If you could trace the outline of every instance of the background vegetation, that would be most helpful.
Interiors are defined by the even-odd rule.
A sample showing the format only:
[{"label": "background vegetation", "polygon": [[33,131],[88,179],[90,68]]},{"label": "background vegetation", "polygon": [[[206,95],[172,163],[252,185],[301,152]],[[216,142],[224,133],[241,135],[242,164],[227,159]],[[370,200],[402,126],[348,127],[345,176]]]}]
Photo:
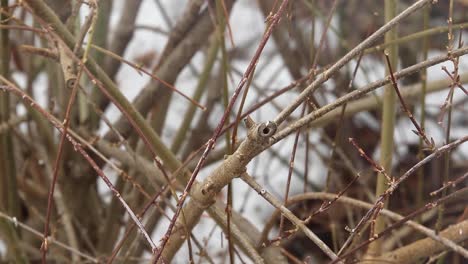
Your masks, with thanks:
[{"label": "background vegetation", "polygon": [[29,0],[15,1],[1,0],[0,37],[0,232],[2,261],[18,263],[217,263],[462,263],[468,258],[467,157],[467,84],[466,36],[468,2],[464,0],[415,0],[356,1],[320,0],[275,1],[195,0],[188,1],[136,0]]}]

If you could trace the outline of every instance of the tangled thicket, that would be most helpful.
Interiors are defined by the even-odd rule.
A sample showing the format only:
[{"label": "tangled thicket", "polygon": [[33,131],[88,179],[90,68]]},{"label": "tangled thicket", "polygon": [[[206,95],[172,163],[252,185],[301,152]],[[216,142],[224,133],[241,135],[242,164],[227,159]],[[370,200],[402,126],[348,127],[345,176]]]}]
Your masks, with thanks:
[{"label": "tangled thicket", "polygon": [[[2,0],[0,19],[0,234],[2,261],[18,263],[317,263],[418,263],[422,262],[463,263],[468,258],[467,155],[465,143],[468,139],[466,110],[468,73],[465,69],[468,50],[463,41],[468,16],[466,0],[422,0],[348,1],[328,0],[278,1],[192,0],[188,1],[96,0]],[[130,45],[140,31],[162,40],[147,49]],[[137,78],[146,80],[132,100],[128,96],[128,79]],[[158,12],[150,25],[139,24],[137,14],[152,14],[142,8],[145,4]]]}]

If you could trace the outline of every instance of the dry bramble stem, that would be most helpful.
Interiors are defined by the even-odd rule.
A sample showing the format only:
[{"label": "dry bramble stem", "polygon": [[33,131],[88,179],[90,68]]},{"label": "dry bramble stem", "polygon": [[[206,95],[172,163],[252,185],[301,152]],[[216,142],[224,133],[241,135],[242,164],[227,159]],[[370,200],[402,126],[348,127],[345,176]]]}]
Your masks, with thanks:
[{"label": "dry bramble stem", "polygon": [[[68,244],[77,250],[100,256],[99,261],[136,260],[149,252],[149,243],[154,253],[151,261],[160,263],[180,262],[173,257],[187,257],[188,261],[217,262],[218,258],[228,259],[232,262],[240,258],[242,263],[245,254],[253,263],[287,264],[286,257],[281,252],[289,252],[289,258],[297,262],[306,261],[316,256],[344,262],[351,260],[351,256],[363,253],[362,247],[377,240],[391,248],[400,237],[409,242],[410,237],[404,231],[384,237],[408,220],[419,215],[411,213],[382,232],[377,230],[371,239],[358,242],[356,239],[370,224],[372,229],[373,219],[388,212],[384,210],[377,194],[377,198],[369,191],[370,183],[363,180],[353,185],[351,180],[363,166],[368,167],[342,139],[352,136],[354,132],[363,137],[368,135],[368,127],[363,132],[352,115],[359,112],[377,108],[380,98],[372,92],[384,84],[394,83],[398,80],[447,59],[451,60],[468,53],[468,48],[451,49],[449,55],[439,56],[431,59],[423,58],[420,64],[416,58],[403,65],[414,65],[394,74],[392,71],[381,79],[354,91],[347,89],[350,73],[349,71],[373,41],[405,22],[405,29],[419,30],[420,25],[415,22],[408,27],[411,18],[419,19],[416,11],[424,6],[429,10],[430,1],[415,0],[417,2],[347,54],[349,45],[343,43],[354,43],[367,35],[363,29],[356,30],[348,40],[346,23],[357,22],[353,13],[348,20],[346,12],[360,6],[342,1],[302,2],[301,1],[258,1],[267,19],[264,26],[259,20],[255,25],[260,27],[265,26],[265,33],[260,40],[258,35],[244,43],[236,43],[236,47],[222,47],[222,57],[219,51],[205,51],[207,41],[211,36],[214,41],[226,42],[228,22],[235,0],[188,0],[183,11],[177,10],[179,18],[173,21],[170,12],[166,13],[165,4],[157,2],[157,9],[162,13],[168,27],[168,38],[162,53],[158,53],[159,43],[151,48],[159,55],[152,58],[158,65],[144,73],[152,77],[133,101],[122,93],[127,87],[117,84],[122,76],[115,77],[119,65],[127,62],[121,57],[128,46],[126,57],[135,51],[127,45],[138,28],[135,23],[142,0],[126,1],[119,25],[108,25],[112,10],[112,16],[119,8],[112,7],[113,0],[72,1],[45,0],[46,1],[23,0],[13,5],[21,9],[13,10],[8,6],[8,14],[13,14],[8,23],[22,25],[34,18],[33,31],[10,31],[15,27],[0,29],[3,33],[10,31],[14,52],[22,43],[47,47],[54,52],[26,47],[33,55],[48,55],[48,58],[18,54],[18,61],[23,63],[24,69],[10,63],[11,71],[23,76],[12,76],[19,83],[25,75],[27,82],[21,89],[31,96],[39,91],[45,76],[48,82],[46,99],[50,110],[48,118],[43,118],[43,113],[27,105],[28,119],[21,127],[8,127],[13,137],[11,142],[20,147],[15,150],[16,159],[25,160],[24,173],[17,168],[18,188],[9,188],[13,193],[24,194],[21,201],[27,206],[27,218],[20,220],[45,222],[30,214],[39,205],[39,214],[44,213],[45,200],[50,180],[40,182],[37,180],[52,175],[52,168],[57,149],[62,148],[64,141],[75,141],[66,143],[61,164],[66,175],[72,177],[62,178],[64,184],[58,188],[54,197],[57,206],[52,210],[51,225],[55,220],[58,223],[44,236],[44,249],[50,247],[52,239],[68,238]],[[330,180],[326,187],[337,188],[337,194],[330,202],[324,202],[317,211],[312,210],[303,216],[303,208],[285,207],[295,189],[295,180],[288,180],[285,203],[282,198],[277,199],[265,188],[285,175],[278,170],[271,173],[272,166],[261,168],[265,160],[281,162],[282,169],[288,169],[287,158],[281,144],[271,147],[284,139],[282,143],[289,147],[285,138],[291,134],[307,133],[304,138],[296,137],[294,145],[302,152],[301,144],[305,143],[305,160],[291,155],[288,179],[297,176],[306,189],[306,185],[315,185],[312,162],[325,163],[331,155],[328,169]],[[293,228],[257,248],[260,239],[259,225],[247,222],[261,214],[241,216],[256,200],[249,195],[253,188],[292,222]],[[198,81],[200,86],[208,88],[195,101],[207,99],[207,106],[200,119],[195,115],[187,118],[187,126],[180,125],[179,119],[166,119],[167,113],[173,114],[178,102],[189,105],[151,75],[162,78],[172,85],[186,80],[185,70],[193,70],[189,73],[191,84]],[[368,206],[369,211],[358,225],[353,221],[363,215],[362,208],[355,210],[350,203],[346,209],[347,219],[330,207],[337,204],[345,192],[376,203]],[[233,188],[227,192],[234,204],[227,210],[223,201],[225,184],[237,183],[235,177],[248,178],[247,167],[265,178],[250,187],[240,182],[240,188],[246,188],[246,197],[241,197],[237,184],[232,184]],[[115,187],[122,195],[94,188],[97,181],[101,183],[93,169],[97,165],[102,170],[112,167],[117,175]],[[367,156],[376,147],[375,131],[370,131],[373,140],[366,141],[356,138],[357,142],[362,142],[364,150],[359,150],[377,171],[388,170],[389,185],[394,186],[398,182],[389,176],[396,176],[388,165],[380,166]],[[261,40],[258,48],[244,73],[238,70],[241,80],[235,88],[228,85],[231,70],[238,66],[227,64],[245,60],[255,47],[255,41]],[[147,234],[167,232],[155,245],[133,232],[120,239],[119,235],[133,224],[144,223]],[[297,82],[277,92],[242,115],[243,105],[253,101],[259,102],[265,95],[273,93],[277,82],[286,80],[281,76],[287,70]],[[404,105],[412,98],[426,94],[425,85],[409,85],[404,87],[389,87],[401,91],[401,100]],[[437,86],[438,88],[428,88],[427,91],[441,90],[443,85],[450,81],[463,90],[468,74],[450,73],[444,81],[431,82],[428,87]],[[228,91],[225,90],[225,105],[221,107],[228,108],[213,132],[212,121],[223,113],[215,112],[221,104],[217,99],[220,86],[236,89],[231,101],[228,102]],[[129,217],[120,203],[126,202],[132,211],[148,202],[148,206],[161,202],[166,208],[153,208],[143,220],[142,215],[135,214],[139,222]],[[223,129],[230,134],[233,126],[248,137],[238,140],[233,135],[233,148],[221,146],[214,150]],[[262,114],[272,108],[268,115],[278,111],[277,122],[263,122],[259,116],[258,123],[247,118],[259,105],[270,104],[255,114]],[[53,246],[48,252],[48,261],[71,257],[72,262],[79,262],[83,258]],[[459,243],[455,238],[445,238],[436,234],[434,239],[443,245],[444,250],[454,251],[455,257],[464,256],[465,252],[449,242]],[[78,87],[76,69],[85,73],[75,105],[69,99],[76,91],[59,89],[70,80],[74,87]],[[177,128],[186,132],[180,141],[180,151],[169,148],[166,139],[175,137],[170,132]],[[304,250],[302,256],[289,249],[305,236],[308,242],[317,244],[321,250],[313,246]],[[69,6],[73,12],[66,26],[57,17],[61,3],[72,3]],[[98,12],[102,25],[96,25],[96,40],[83,43],[87,32]],[[224,255],[211,256],[214,252],[208,248],[213,244],[213,234],[221,232],[221,247]],[[329,217],[318,213],[330,210],[331,226],[308,226],[319,217]],[[198,230],[203,229],[206,223],[217,222],[203,244],[199,242]],[[25,256],[41,253],[28,235],[19,234],[19,243],[33,245],[34,252],[26,251]],[[221,70],[217,72],[210,68],[198,75],[200,59],[206,62],[212,57],[214,67]],[[229,127],[226,124],[239,104],[236,100],[242,91],[245,95],[239,108],[236,121]],[[344,7],[337,23],[328,26],[332,15],[326,17],[326,12],[332,14],[336,8]],[[420,181],[420,195],[440,187],[434,180],[431,187]],[[15,97],[5,110],[15,112],[23,101]],[[58,126],[66,115],[61,139],[47,121]],[[357,63],[352,79],[357,71],[369,77],[366,63]],[[397,213],[414,206],[404,201],[391,209]],[[312,94],[330,78],[334,78],[329,88],[316,94]],[[102,48],[103,53],[85,54],[94,43]],[[79,16],[89,6],[94,15],[81,21]],[[264,46],[274,31],[272,48],[262,55]],[[283,93],[297,87],[298,91],[309,85],[309,91],[300,94],[297,100],[297,90],[288,94]],[[111,124],[104,116],[119,112],[119,119]],[[167,191],[155,202],[151,195],[164,187]],[[303,115],[293,110],[303,103],[316,106],[304,108]],[[371,28],[381,22],[373,19],[382,14],[369,14]],[[75,190],[93,199],[77,199],[72,196]],[[338,156],[323,149],[335,143]],[[95,163],[92,167],[80,156],[88,154]],[[111,129],[101,139],[99,136],[105,123]],[[266,250],[276,251],[277,259],[266,257]],[[329,36],[337,34],[340,44],[337,48]],[[418,42],[400,42],[399,47],[405,48]],[[68,232],[66,216],[75,221]],[[68,65],[73,65],[74,71],[71,75],[65,71]],[[408,182],[408,186],[401,186],[399,192],[412,187],[413,182]],[[193,157],[202,157],[198,163],[187,161]],[[318,103],[305,100],[317,95]],[[409,162],[398,164],[398,168],[407,168]],[[424,206],[424,198],[418,200],[419,209]],[[317,29],[323,33],[320,40],[316,39]],[[119,111],[108,112],[113,103]],[[266,137],[257,145],[255,137]],[[345,226],[355,227],[349,235]],[[18,242],[7,245],[10,252]],[[136,70],[143,73],[141,66],[133,64]],[[205,180],[196,179],[199,170]],[[78,236],[75,240],[70,234],[77,230]],[[242,120],[245,119],[247,129],[242,130]],[[66,190],[64,199],[60,195],[61,188]],[[106,32],[116,32],[109,40]],[[462,182],[466,175],[451,182]],[[233,28],[237,40],[238,24]],[[330,58],[339,57],[334,66]],[[412,154],[416,147],[408,144]],[[73,104],[72,112],[64,110]],[[441,199],[426,205],[427,209]],[[304,204],[304,209],[317,203]],[[181,200],[176,191],[183,191]],[[0,156],[11,154],[2,150]],[[317,153],[318,159],[308,158]],[[31,200],[41,194],[42,199]],[[188,256],[184,256],[186,246],[188,248]],[[252,90],[246,97],[251,82]],[[273,219],[270,227],[278,224]],[[223,160],[223,154],[232,154]],[[304,174],[299,163],[303,161]],[[227,237],[228,248],[223,247]],[[9,80],[9,74],[1,74]],[[188,112],[196,108],[190,105]],[[325,142],[324,138],[336,138]],[[412,194],[407,200],[413,202]],[[89,217],[81,212],[90,212]],[[428,117],[435,119],[431,112]],[[139,41],[139,33],[134,40]],[[7,215],[22,217],[11,213]],[[208,167],[216,162],[215,167]]]},{"label": "dry bramble stem", "polygon": [[[150,236],[146,231],[143,225],[135,214],[122,197],[118,191],[104,173],[95,162],[87,153],[83,148],[70,134],[66,134],[66,137],[73,146],[75,151],[81,154],[89,163],[98,174],[108,187],[114,194],[118,199],[122,205],[139,228],[141,232],[151,246],[152,250],[156,251],[156,246],[152,240]],[[53,116],[36,103],[33,99],[12,83],[7,80],[2,76],[0,76],[0,79],[5,85],[0,86],[0,90],[9,91],[19,96],[27,103],[33,108],[42,114],[46,118],[62,133],[64,133],[64,125],[54,120]],[[47,238],[44,243],[47,247]]]},{"label": "dry bramble stem", "polygon": [[428,139],[423,128],[418,124],[410,110],[408,108],[399,90],[397,82],[393,73],[391,62],[388,53],[385,53],[385,56],[389,70],[392,84],[404,110],[413,124],[416,128],[417,130],[415,131],[413,130],[414,133],[423,139],[427,146],[432,150],[435,146],[434,140],[431,137],[431,140]]},{"label": "dry bramble stem", "polygon": [[[263,36],[261,41],[254,55],[241,80],[237,86],[222,117],[215,130],[212,136],[208,142],[204,152],[188,181],[184,190],[184,192],[178,202],[178,208],[165,235],[161,246],[162,251],[166,244],[181,210],[185,200],[192,186],[210,151],[211,151],[223,128],[227,118],[231,111],[236,101],[236,100],[250,76],[253,72],[263,50],[273,30],[279,21],[288,4],[288,0],[284,0],[278,9],[277,13],[272,16],[270,24]],[[160,253],[156,255],[154,263],[157,263],[161,255]],[[255,156],[247,157],[248,161]],[[222,187],[223,187],[230,182],[226,182]],[[275,131],[272,133],[276,132],[276,123],[275,126]]]}]

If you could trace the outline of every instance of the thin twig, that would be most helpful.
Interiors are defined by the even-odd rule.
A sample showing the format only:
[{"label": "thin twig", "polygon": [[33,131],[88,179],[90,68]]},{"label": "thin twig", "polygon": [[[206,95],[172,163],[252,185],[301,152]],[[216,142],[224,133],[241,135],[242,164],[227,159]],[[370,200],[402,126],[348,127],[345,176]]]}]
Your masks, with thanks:
[{"label": "thin twig", "polygon": [[[64,75],[66,79],[70,74],[70,78],[65,80],[65,85],[72,89],[68,102],[63,123],[63,130],[60,139],[57,154],[54,165],[52,179],[49,189],[46,216],[46,220],[44,224],[44,229],[43,242],[41,246],[42,256],[42,263],[45,264],[48,248],[47,238],[49,234],[49,226],[53,203],[53,197],[60,167],[61,159],[63,154],[65,139],[67,137],[70,121],[71,111],[77,95],[79,83],[83,72],[83,64],[80,68],[77,74],[72,70],[72,65],[66,65],[70,68],[64,70]],[[96,23],[97,5],[94,1],[90,6],[91,8],[91,12],[80,33],[80,37],[74,48],[73,53],[77,53],[83,41],[89,30]],[[86,52],[82,59],[86,61]],[[68,61],[69,58],[60,58]],[[92,36],[90,36],[90,41],[92,41]],[[65,63],[63,63],[63,67],[65,67]],[[61,55],[65,55],[63,52]]]},{"label": "thin twig", "polygon": [[287,107],[273,120],[278,126],[311,94],[322,84],[327,81],[330,77],[356,56],[360,54],[363,50],[367,48],[385,33],[398,24],[402,20],[432,1],[433,0],[419,0],[395,17],[390,21],[379,29],[353,49],[350,51],[331,67],[323,73],[319,75],[315,81],[311,84]]},{"label": "thin twig", "polygon": [[174,86],[169,83],[158,77],[154,74],[145,69],[144,69],[142,65],[138,65],[110,51],[98,46],[91,44],[91,47],[95,50],[104,54],[110,57],[128,65],[136,70],[139,74],[143,73],[148,76],[155,81],[161,82],[164,86],[170,89],[176,93],[180,95],[187,100],[192,104],[204,111],[206,108],[198,102],[187,95]]},{"label": "thin twig", "polygon": [[[64,249],[74,254],[90,261],[93,263],[100,263],[99,260],[78,250],[55,239],[51,238],[49,238],[48,242]],[[42,233],[27,225],[19,221],[16,217],[12,217],[3,213],[4,212],[0,212],[0,217],[7,220],[13,224],[15,226],[17,226],[31,233],[37,237],[40,238],[44,237]]]},{"label": "thin twig", "polygon": [[[87,153],[83,148],[73,137],[66,133],[67,140],[73,145],[74,149],[82,155],[88,162],[118,199],[129,215],[139,228],[141,232],[146,239],[150,245],[153,251],[158,250],[156,246],[142,224],[138,218],[122,197],[118,191],[100,168],[95,162]],[[56,122],[52,115],[35,102],[32,98],[2,76],[0,76],[0,80],[7,85],[0,86],[0,90],[9,91],[21,97],[25,102],[30,104],[31,107],[35,109],[39,112],[46,118],[62,133],[64,132],[64,127],[62,123]]]},{"label": "thin twig", "polygon": [[276,198],[272,195],[253,179],[248,173],[241,174],[241,179],[245,182],[266,200],[276,208],[281,211],[283,215],[295,225],[315,244],[331,259],[334,260],[338,259],[337,255],[315,234],[306,226],[304,222],[296,216],[288,209]]},{"label": "thin twig", "polygon": [[383,174],[386,178],[389,185],[394,179],[389,175],[388,175],[384,167],[383,167],[376,162],[366,154],[362,148],[358,145],[354,139],[355,138],[349,138],[349,142],[358,150],[360,156],[367,160],[372,166],[376,172]]},{"label": "thin twig", "polygon": [[434,196],[438,194],[442,191],[450,187],[454,187],[460,183],[464,182],[468,177],[468,172],[462,176],[453,181],[449,181],[443,184],[443,186],[435,191],[431,192],[430,195],[430,196]]},{"label": "thin twig", "polygon": [[[107,261],[108,264],[112,263],[115,258],[122,247],[124,243],[136,226],[133,222],[126,230],[126,231],[122,237],[119,242],[117,242],[111,255]],[[145,205],[142,210],[138,213],[138,216],[141,220],[151,206],[156,204],[156,201],[158,197],[163,196],[162,194],[166,193],[167,187],[169,185],[164,185],[163,188],[154,194]]]},{"label": "thin twig", "polygon": [[387,64],[391,79],[392,84],[399,99],[404,111],[405,111],[407,115],[415,127],[416,131],[413,130],[414,133],[423,139],[427,146],[431,149],[435,148],[435,144],[433,139],[429,140],[426,135],[424,129],[420,126],[407,106],[402,96],[398,87],[398,84],[393,73],[392,67],[388,53],[385,53],[385,56]]},{"label": "thin twig", "polygon": [[[359,99],[368,93],[375,90],[380,87],[391,82],[388,77],[369,84],[364,87],[355,90],[335,100],[335,101],[316,110],[290,124],[282,130],[276,133],[272,144],[278,142],[287,136],[293,133],[297,130],[305,126],[340,106],[353,100]],[[394,73],[395,78],[398,79],[416,72],[420,70],[439,63],[446,61],[451,58],[447,55],[442,55],[414,65]],[[468,53],[468,47],[464,47],[453,51],[451,55],[455,57],[463,56]]]},{"label": "thin twig", "polygon": [[155,264],[160,258],[163,250],[168,240],[177,219],[182,209],[183,205],[194,182],[209,153],[212,149],[224,125],[225,121],[231,110],[236,100],[248,78],[254,69],[257,62],[274,28],[278,23],[281,16],[287,6],[288,0],[284,0],[277,13],[274,15],[270,26],[264,35],[258,47],[258,48],[245,72],[243,77],[237,87],[229,102],[228,106],[223,115],[213,135],[208,142],[203,154],[193,172],[188,182],[180,199],[177,204],[178,208],[167,230],[160,247],[161,249],[155,258]]},{"label": "thin twig", "polygon": [[[416,164],[412,167],[405,173],[393,182],[387,189],[384,193],[379,196],[374,204],[374,207],[367,211],[365,215],[361,219],[355,228],[351,229],[351,237],[354,237],[357,232],[362,229],[363,225],[369,220],[374,213],[378,206],[383,201],[397,189],[402,182],[406,180],[420,168],[427,163],[432,160],[439,157],[443,154],[455,148],[468,140],[468,136],[466,136],[461,138],[450,143],[435,149],[434,152]],[[344,245],[340,251],[342,253]]]}]

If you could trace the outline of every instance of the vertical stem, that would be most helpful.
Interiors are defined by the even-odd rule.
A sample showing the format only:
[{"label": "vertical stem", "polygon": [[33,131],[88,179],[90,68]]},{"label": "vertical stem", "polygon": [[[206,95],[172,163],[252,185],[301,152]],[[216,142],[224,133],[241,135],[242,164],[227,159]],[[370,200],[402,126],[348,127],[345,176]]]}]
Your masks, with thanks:
[{"label": "vertical stem", "polygon": [[[198,79],[198,82],[194,94],[192,98],[197,101],[199,101],[206,89],[214,63],[215,63],[217,54],[219,49],[219,44],[216,38],[212,35],[206,57],[206,60],[201,73]],[[183,120],[172,142],[171,150],[175,155],[179,152],[183,144],[190,129],[190,126],[194,119],[195,114],[197,110],[195,104],[190,104],[185,112]]]},{"label": "vertical stem", "polygon": [[[454,91],[456,87],[456,80],[458,80],[458,58],[454,58],[452,54],[454,44],[453,23],[453,0],[450,0],[449,4],[448,25],[448,37],[447,52],[451,58],[453,65],[453,80],[450,89],[448,97],[444,103],[444,107],[446,107],[447,115],[445,142],[446,144],[450,143],[451,128],[452,110],[452,105],[453,101]],[[444,161],[442,181],[441,185],[443,186],[449,180],[449,176],[451,164],[450,157],[450,151],[444,152]],[[438,234],[442,228],[444,218],[445,206],[443,203],[438,209],[438,215],[434,230]],[[437,264],[446,262],[446,254],[442,254],[437,261]],[[441,193],[441,197],[445,197],[447,194],[447,187]],[[460,37],[460,44],[461,42],[461,35]]]},{"label": "vertical stem", "polygon": [[[391,168],[394,143],[395,109],[396,95],[394,89],[391,84],[385,86],[383,105],[382,110],[381,141],[380,165],[391,174]],[[397,15],[397,6],[398,0],[385,0],[385,24]],[[397,45],[393,44],[386,49],[391,63],[395,70],[397,69],[398,57],[398,52]],[[380,172],[377,179],[376,194],[377,197],[384,193],[387,188],[387,181],[385,176]],[[381,240],[377,240],[369,245],[368,254],[369,256],[379,255],[381,250]],[[395,27],[385,34],[385,43],[398,39],[397,27]],[[383,217],[378,216],[375,221],[375,227],[374,234],[382,232],[385,229]],[[387,68],[387,70],[387,76],[389,73]]]},{"label": "vertical stem", "polygon": [[[0,171],[5,178],[2,181],[2,207],[12,216],[18,216],[19,211],[18,207],[19,203],[16,184],[15,163],[13,152],[13,145],[12,136],[10,130],[6,130],[4,133],[0,134]],[[6,78],[10,77],[9,76],[10,49],[9,36],[9,31],[3,28],[0,32],[0,74]],[[0,93],[0,123],[5,123],[9,121],[10,117],[10,99],[8,93]],[[1,24],[3,25],[8,24],[8,17],[3,11],[0,15]],[[1,8],[6,11],[8,8],[8,0],[1,0]]]},{"label": "vertical stem", "polygon": [[[224,34],[225,34],[225,28],[227,24],[227,18],[224,17],[223,6],[223,0],[216,0],[216,9],[217,21],[218,21],[216,33],[218,37],[219,44],[221,51],[221,63],[220,74],[222,75],[223,95],[223,103],[225,108],[227,109],[229,104],[229,95],[228,80],[229,64]],[[231,238],[232,237],[231,228],[231,215],[233,196],[233,188],[230,182],[227,187],[227,202],[226,206],[225,211],[227,215],[227,227],[226,234],[228,242],[229,263],[234,264],[234,243]],[[227,154],[233,154],[234,145],[231,144],[231,133],[229,129],[225,134],[225,138],[227,147]],[[228,115],[225,122],[229,123],[229,117]]]},{"label": "vertical stem", "polygon": [[[19,208],[20,202],[17,190],[16,173],[16,169],[14,157],[14,150],[12,133],[8,128],[4,132],[0,133],[0,210],[6,212],[13,217],[20,217],[20,212]],[[2,220],[0,229],[7,239],[8,255],[21,263],[26,263],[18,244],[18,234],[12,224]],[[9,78],[10,49],[9,32],[7,29],[0,29],[0,75]],[[0,93],[0,123],[5,123],[9,121],[10,117],[10,102],[9,93]],[[8,0],[1,0],[1,8],[3,12],[0,13],[0,22],[3,26],[8,24],[9,18],[7,14],[8,10]]]},{"label": "vertical stem", "polygon": [[[97,17],[95,31],[93,44],[103,48],[107,48],[107,40],[109,29],[110,19],[112,10],[113,0],[101,0],[98,2]],[[86,103],[86,99],[83,93],[78,93],[78,102],[80,110],[80,124],[86,123],[86,126],[92,129],[96,129],[99,124],[99,117],[93,110],[93,106]],[[95,50],[91,52],[91,55],[99,65],[104,65],[106,60],[103,53]],[[100,92],[96,89],[92,89],[91,92],[93,96]],[[87,87],[84,84],[83,87]]]},{"label": "vertical stem", "polygon": [[[420,125],[422,130],[425,131],[425,109],[426,105],[427,83],[427,69],[424,69],[421,73],[422,92],[420,102],[421,106],[421,110]],[[424,178],[424,170],[420,169],[417,173],[418,177],[417,202],[416,206],[419,207],[423,206]],[[429,37],[427,36],[423,38],[422,45],[422,57],[423,61],[426,61],[428,57],[429,43]],[[427,30],[429,27],[429,18],[431,6],[426,6],[423,11],[423,30]],[[418,160],[422,160],[425,156],[423,151],[424,145],[423,139],[420,136],[419,143]]]}]

